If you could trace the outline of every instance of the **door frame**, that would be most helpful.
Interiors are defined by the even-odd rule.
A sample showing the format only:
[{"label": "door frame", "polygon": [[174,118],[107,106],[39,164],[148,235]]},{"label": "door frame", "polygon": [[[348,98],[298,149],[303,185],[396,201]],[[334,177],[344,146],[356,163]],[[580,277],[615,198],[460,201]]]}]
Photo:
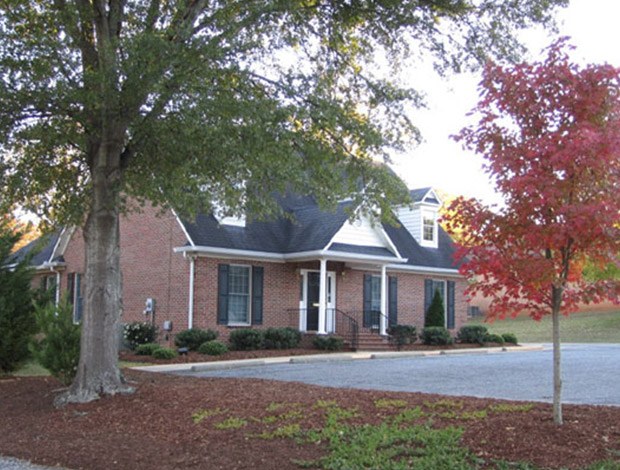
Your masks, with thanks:
[{"label": "door frame", "polygon": [[[326,271],[327,280],[326,285],[327,290],[326,315],[326,329],[329,334],[335,332],[335,319],[336,297],[336,271]],[[304,332],[307,331],[307,312],[308,306],[307,302],[308,290],[308,273],[320,273],[320,270],[310,269],[300,269],[301,283],[299,309],[300,309],[299,322],[299,330]]]}]

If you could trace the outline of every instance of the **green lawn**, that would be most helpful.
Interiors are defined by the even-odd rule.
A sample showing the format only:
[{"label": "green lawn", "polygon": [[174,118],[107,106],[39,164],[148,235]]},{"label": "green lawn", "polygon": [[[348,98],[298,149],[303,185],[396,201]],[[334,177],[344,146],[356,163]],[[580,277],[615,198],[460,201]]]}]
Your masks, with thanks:
[{"label": "green lawn", "polygon": [[[565,343],[620,343],[620,310],[611,312],[586,312],[573,314],[568,317],[562,317],[560,326],[561,332],[561,341]],[[468,324],[485,324],[492,333],[501,334],[509,332],[516,334],[519,343],[535,342],[551,342],[551,317],[547,316],[538,322],[527,316],[520,316],[514,319],[497,320],[491,324],[485,323],[482,319],[471,320]]]}]

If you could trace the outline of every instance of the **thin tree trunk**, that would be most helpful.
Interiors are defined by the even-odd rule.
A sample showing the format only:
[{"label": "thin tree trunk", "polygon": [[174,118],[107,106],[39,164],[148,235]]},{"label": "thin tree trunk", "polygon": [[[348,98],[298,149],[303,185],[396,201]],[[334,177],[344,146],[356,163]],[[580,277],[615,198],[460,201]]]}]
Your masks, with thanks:
[{"label": "thin tree trunk", "polygon": [[561,359],[560,324],[560,320],[561,290],[554,287],[553,292],[552,325],[553,357],[553,418],[556,425],[563,425],[562,406],[561,400],[562,390]]},{"label": "thin tree trunk", "polygon": [[116,159],[110,154],[109,149],[100,150],[97,162],[92,171],[93,183],[91,209],[84,227],[85,251],[86,257],[84,311],[82,327],[80,359],[76,376],[68,392],[56,401],[60,404],[70,402],[86,402],[94,400],[105,394],[130,393],[134,390],[126,385],[118,367],[118,338],[122,305],[122,296],[120,262],[120,245],[118,195],[119,172]]}]

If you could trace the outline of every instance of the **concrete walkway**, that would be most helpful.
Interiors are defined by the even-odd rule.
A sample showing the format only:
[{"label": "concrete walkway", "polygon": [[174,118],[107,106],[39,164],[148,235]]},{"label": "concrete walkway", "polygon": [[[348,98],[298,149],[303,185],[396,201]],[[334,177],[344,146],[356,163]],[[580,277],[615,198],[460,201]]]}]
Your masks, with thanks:
[{"label": "concrete walkway", "polygon": [[133,370],[170,373],[215,371],[259,366],[264,365],[287,364],[304,364],[340,361],[349,361],[415,357],[431,357],[447,355],[498,354],[509,352],[522,352],[542,350],[543,346],[539,344],[527,344],[519,346],[506,347],[439,350],[430,351],[372,352],[367,351],[340,353],[328,353],[312,355],[274,357],[253,359],[222,361],[215,361],[199,363],[171,364],[131,367]]}]

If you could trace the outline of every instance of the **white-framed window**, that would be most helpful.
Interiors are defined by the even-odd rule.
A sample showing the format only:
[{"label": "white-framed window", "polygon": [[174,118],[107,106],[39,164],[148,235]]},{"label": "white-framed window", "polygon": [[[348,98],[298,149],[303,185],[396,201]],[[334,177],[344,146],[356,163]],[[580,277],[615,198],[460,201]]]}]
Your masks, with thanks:
[{"label": "white-framed window", "polygon": [[377,275],[372,275],[370,282],[370,306],[372,311],[377,312],[381,312],[381,276]]},{"label": "white-framed window", "polygon": [[430,210],[422,210],[422,241],[425,246],[437,246],[437,212]]},{"label": "white-framed window", "polygon": [[250,324],[251,306],[251,266],[239,265],[230,265],[228,276],[228,323],[231,325],[246,325]]}]

